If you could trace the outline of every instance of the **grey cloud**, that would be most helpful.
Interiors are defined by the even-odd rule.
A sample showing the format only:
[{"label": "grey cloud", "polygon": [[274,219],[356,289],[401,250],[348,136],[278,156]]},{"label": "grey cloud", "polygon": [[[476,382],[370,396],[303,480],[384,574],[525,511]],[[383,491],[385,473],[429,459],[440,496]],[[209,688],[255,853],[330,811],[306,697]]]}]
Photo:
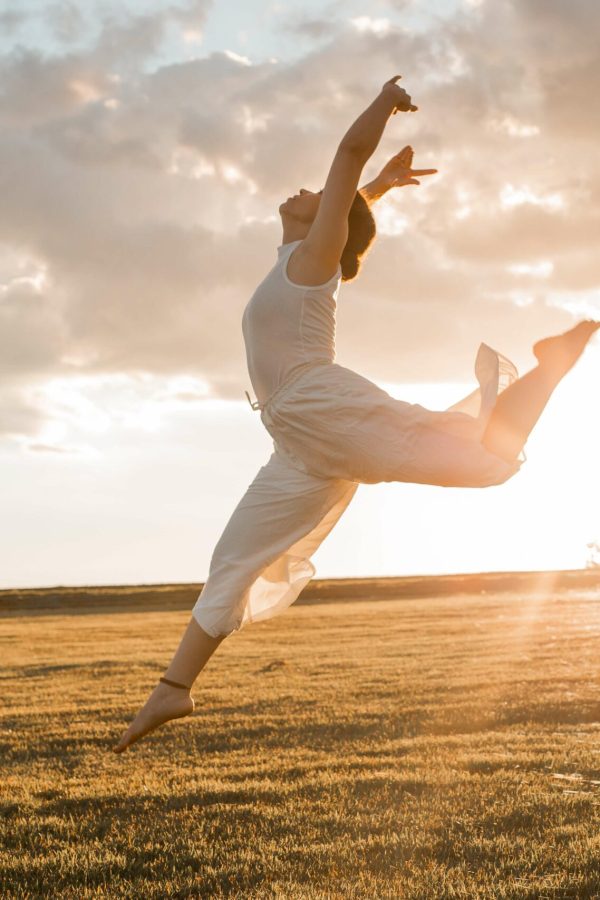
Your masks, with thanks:
[{"label": "grey cloud", "polygon": [[9,379],[27,374],[52,375],[55,369],[57,358],[66,346],[65,326],[58,309],[52,306],[47,295],[28,286],[19,285],[6,289],[0,296],[0,378]]},{"label": "grey cloud", "polygon": [[20,10],[16,6],[0,11],[0,27],[5,35],[9,35],[16,31],[19,27],[27,18],[27,14]]},{"label": "grey cloud", "polygon": [[597,239],[600,235],[600,215],[593,211],[586,211],[584,215],[573,216],[572,211],[547,211],[532,203],[524,203],[499,215],[495,210],[482,211],[470,218],[462,221],[459,227],[450,229],[440,238],[449,253],[484,263],[489,260],[512,262],[521,262],[542,257],[547,258],[575,251],[579,252],[582,245],[589,244],[591,234]]},{"label": "grey cloud", "polygon": [[115,5],[106,9],[100,8],[101,31],[91,55],[98,62],[134,77],[140,64],[158,50],[170,23],[177,22],[181,27],[198,28],[204,24],[210,5],[210,0],[193,0],[183,6],[176,4],[161,7],[157,10],[140,15]]},{"label": "grey cloud", "polygon": [[44,21],[56,40],[63,44],[71,43],[80,39],[84,33],[85,19],[81,9],[71,0],[61,0],[61,2],[50,4],[43,12]]},{"label": "grey cloud", "polygon": [[336,25],[327,19],[304,19],[286,26],[285,30],[297,35],[303,36],[313,40],[324,38],[336,32]]},{"label": "grey cloud", "polygon": [[110,110],[99,104],[90,104],[85,110],[74,116],[67,116],[36,128],[36,133],[67,158],[81,165],[124,165],[133,167],[163,169],[162,161],[157,150],[147,143],[143,136],[124,133],[120,134],[122,121],[115,127],[115,120],[120,120]]},{"label": "grey cloud", "polygon": [[233,157],[233,147],[245,142],[240,136],[240,126],[230,118],[225,117],[219,118],[215,113],[209,114],[199,111],[193,111],[181,122],[180,135],[181,144],[198,149],[206,159],[217,160],[223,157],[224,152]]},{"label": "grey cloud", "polygon": [[25,48],[20,48],[0,61],[0,120],[7,126],[27,126],[75,111],[80,105],[76,94],[69,84],[76,78],[91,79],[103,88],[107,82],[106,74],[82,60],[72,57],[60,59],[45,59],[39,54]]}]

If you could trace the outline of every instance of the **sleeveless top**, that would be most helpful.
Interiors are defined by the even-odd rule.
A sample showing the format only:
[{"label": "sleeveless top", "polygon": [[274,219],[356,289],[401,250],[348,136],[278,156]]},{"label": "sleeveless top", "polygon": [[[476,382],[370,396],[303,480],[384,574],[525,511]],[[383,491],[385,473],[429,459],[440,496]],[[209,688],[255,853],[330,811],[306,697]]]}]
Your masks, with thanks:
[{"label": "sleeveless top", "polygon": [[342,276],[341,265],[333,277],[321,285],[307,286],[292,283],[287,274],[287,262],[301,240],[297,240],[278,246],[278,260],[256,289],[245,308],[242,319],[242,329],[245,345],[248,370],[252,386],[258,401],[262,403],[299,367],[312,362],[335,362],[336,303]]}]

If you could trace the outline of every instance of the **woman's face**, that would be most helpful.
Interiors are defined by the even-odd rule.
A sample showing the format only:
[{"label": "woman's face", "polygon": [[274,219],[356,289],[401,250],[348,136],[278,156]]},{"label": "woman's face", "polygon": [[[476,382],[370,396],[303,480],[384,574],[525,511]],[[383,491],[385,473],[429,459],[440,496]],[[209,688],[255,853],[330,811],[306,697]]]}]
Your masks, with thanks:
[{"label": "woman's face", "polygon": [[279,213],[302,223],[312,223],[315,218],[323,191],[314,192],[301,188],[299,193],[289,198],[279,206]]}]

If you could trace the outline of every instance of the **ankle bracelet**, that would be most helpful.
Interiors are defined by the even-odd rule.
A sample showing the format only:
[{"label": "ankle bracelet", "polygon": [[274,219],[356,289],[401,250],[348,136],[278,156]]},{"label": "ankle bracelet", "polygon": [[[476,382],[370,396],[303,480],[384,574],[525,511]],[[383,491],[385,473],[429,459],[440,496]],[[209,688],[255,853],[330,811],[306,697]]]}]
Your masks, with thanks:
[{"label": "ankle bracelet", "polygon": [[164,677],[160,677],[159,681],[160,681],[174,687],[184,689],[189,691],[191,689],[187,686],[182,684]]}]

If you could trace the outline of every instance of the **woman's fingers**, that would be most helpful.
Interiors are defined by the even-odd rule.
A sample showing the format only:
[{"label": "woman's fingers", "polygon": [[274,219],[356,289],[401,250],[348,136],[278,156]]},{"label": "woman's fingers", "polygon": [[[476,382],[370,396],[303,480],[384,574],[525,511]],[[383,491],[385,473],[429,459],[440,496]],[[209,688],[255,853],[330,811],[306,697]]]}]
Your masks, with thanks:
[{"label": "woman's fingers", "polygon": [[425,169],[421,170],[411,170],[411,176],[419,176],[435,174],[439,171],[436,169]]}]

